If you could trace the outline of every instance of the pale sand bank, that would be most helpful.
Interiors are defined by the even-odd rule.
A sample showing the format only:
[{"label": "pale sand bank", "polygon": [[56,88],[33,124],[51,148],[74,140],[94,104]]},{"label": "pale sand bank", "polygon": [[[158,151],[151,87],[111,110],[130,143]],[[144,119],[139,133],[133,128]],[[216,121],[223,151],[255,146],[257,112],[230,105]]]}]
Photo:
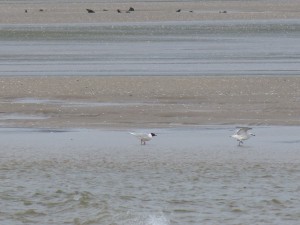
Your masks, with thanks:
[{"label": "pale sand bank", "polygon": [[[33,24],[70,23],[94,23],[117,22],[179,21],[219,20],[227,20],[282,19],[300,19],[300,1],[295,0],[263,1],[210,1],[188,2],[154,2],[106,3],[97,3],[93,2],[81,3],[39,3],[35,4],[25,3],[2,3],[0,9],[0,24]],[[92,9],[96,13],[87,13],[86,9]],[[132,12],[128,13],[130,6],[136,9]],[[176,12],[179,8],[181,12]],[[116,12],[119,9],[121,13]]]},{"label": "pale sand bank", "polygon": [[76,127],[98,128],[103,127],[168,127],[198,125],[225,124],[270,125],[300,125],[300,77],[175,77],[170,77],[0,77],[0,123],[2,127],[49,127],[53,128]]}]

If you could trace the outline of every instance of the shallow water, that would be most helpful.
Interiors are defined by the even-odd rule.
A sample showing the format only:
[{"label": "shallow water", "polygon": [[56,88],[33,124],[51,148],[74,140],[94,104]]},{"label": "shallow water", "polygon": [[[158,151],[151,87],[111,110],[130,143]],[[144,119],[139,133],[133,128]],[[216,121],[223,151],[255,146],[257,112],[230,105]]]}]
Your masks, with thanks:
[{"label": "shallow water", "polygon": [[299,44],[300,30],[300,20],[259,20],[257,21],[221,21],[134,23],[115,24],[113,23],[93,24],[28,25],[0,25],[0,76],[7,75],[53,75],[57,76],[66,75],[183,75],[299,75],[300,67],[300,48]]},{"label": "shallow water", "polygon": [[152,130],[159,135],[145,146],[140,146],[139,141],[123,130],[88,130],[6,129],[0,129],[1,138],[0,159],[0,224],[25,224],[164,224],[290,224],[298,224],[300,216],[299,195],[300,178],[299,127],[254,127],[256,136],[245,142],[244,147],[238,147],[236,141],[230,138],[234,128],[225,126],[210,127],[176,128]]}]

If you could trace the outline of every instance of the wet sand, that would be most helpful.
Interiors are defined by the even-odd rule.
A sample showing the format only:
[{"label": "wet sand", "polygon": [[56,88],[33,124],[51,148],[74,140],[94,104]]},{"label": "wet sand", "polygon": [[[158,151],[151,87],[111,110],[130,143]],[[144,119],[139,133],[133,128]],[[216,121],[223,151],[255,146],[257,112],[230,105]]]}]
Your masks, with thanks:
[{"label": "wet sand", "polygon": [[[32,3],[2,3],[0,10],[0,20],[2,24],[31,24],[72,23],[92,23],[115,22],[131,22],[164,21],[188,21],[211,20],[243,20],[266,19],[299,19],[300,15],[300,2],[295,0],[283,1],[245,1],[241,3],[240,1],[212,1],[190,2],[156,2],[143,2],[121,3],[116,2],[110,3],[97,3],[93,2],[79,3]],[[96,13],[88,13],[85,9],[92,9]],[[134,7],[134,11],[128,12],[130,7]],[[119,9],[121,13],[116,12]]]},{"label": "wet sand", "polygon": [[1,145],[0,171],[1,181],[0,203],[2,224],[88,224],[160,224],[165,225],[176,224],[272,224],[297,225],[299,221],[299,171],[300,167],[299,144],[299,127],[253,127],[257,136],[246,141],[242,147],[238,147],[235,140],[228,136],[232,133],[231,126],[205,126],[192,129],[154,129],[160,135],[142,147],[137,139],[124,131],[93,129],[68,129],[62,130],[40,129],[22,129],[8,128],[0,129]]},{"label": "wet sand", "polygon": [[299,113],[300,109],[300,77],[252,77],[194,77],[190,76],[186,77],[167,76],[157,77],[145,76],[95,77],[91,76],[81,77],[54,77],[0,77],[0,123],[2,127],[39,127],[62,128],[80,127],[93,128],[111,127],[118,128],[131,128],[193,126],[212,124],[222,125],[227,124],[235,125],[239,124],[248,125],[300,125]]}]

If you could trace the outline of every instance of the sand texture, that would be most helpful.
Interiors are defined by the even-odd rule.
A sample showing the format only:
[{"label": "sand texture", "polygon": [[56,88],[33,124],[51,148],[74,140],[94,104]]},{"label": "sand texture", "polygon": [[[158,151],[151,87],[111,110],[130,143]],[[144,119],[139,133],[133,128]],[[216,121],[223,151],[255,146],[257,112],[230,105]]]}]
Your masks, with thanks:
[{"label": "sand texture", "polygon": [[300,125],[300,77],[294,77],[172,77],[132,77],[0,77],[0,112],[0,124],[4,127],[51,127],[55,128],[72,127],[88,127],[92,128],[109,127],[117,127],[121,128],[132,127],[167,127],[214,124],[276,125]]},{"label": "sand texture", "polygon": [[[168,77],[131,76],[125,77],[93,77],[89,76],[77,77],[40,76],[8,77],[0,77],[0,126],[5,127],[167,127],[186,125],[225,124],[236,124],[259,125],[263,124],[278,125],[300,125],[300,77],[237,77],[233,76],[225,77],[178,77],[174,76]],[[0,24],[4,25],[17,24],[38,24],[101,23],[184,21],[221,20],[253,20],[300,19],[300,1],[293,0],[285,1],[246,1],[242,3],[238,1],[161,2],[103,3],[25,3],[13,1],[8,3],[2,3],[0,9]],[[88,13],[85,9],[92,9],[96,13]],[[134,11],[126,12],[130,7],[134,7]],[[117,13],[117,9],[121,9],[121,13]]]},{"label": "sand texture", "polygon": [[[181,2],[165,1],[120,3],[116,2],[110,3],[97,3],[93,2],[79,3],[38,3],[34,4],[29,2],[23,3],[2,3],[0,10],[0,24],[37,24],[66,23],[92,23],[115,22],[128,22],[183,21],[216,20],[243,20],[266,19],[299,19],[300,15],[300,1],[295,0],[267,1],[256,1],[245,1],[241,3],[240,1],[210,1],[188,2]],[[91,9],[96,13],[88,13],[86,9]],[[134,11],[128,11],[130,7],[134,7]],[[116,12],[119,8],[120,13]]]}]

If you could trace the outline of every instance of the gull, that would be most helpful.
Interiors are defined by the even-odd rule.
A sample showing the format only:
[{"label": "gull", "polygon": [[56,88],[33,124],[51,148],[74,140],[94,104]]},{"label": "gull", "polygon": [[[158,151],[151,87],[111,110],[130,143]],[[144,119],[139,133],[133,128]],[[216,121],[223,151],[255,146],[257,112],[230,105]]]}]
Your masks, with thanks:
[{"label": "gull", "polygon": [[238,128],[234,134],[232,135],[231,136],[231,137],[236,139],[239,143],[238,145],[241,146],[239,145],[243,144],[243,141],[248,139],[252,136],[254,136],[256,135],[248,131],[252,129],[253,128],[245,127],[238,127]]},{"label": "gull", "polygon": [[130,134],[138,138],[139,140],[140,138],[141,144],[142,145],[146,145],[146,141],[150,141],[154,136],[158,136],[154,133],[148,133],[150,134],[144,133],[140,133],[130,132]]}]

